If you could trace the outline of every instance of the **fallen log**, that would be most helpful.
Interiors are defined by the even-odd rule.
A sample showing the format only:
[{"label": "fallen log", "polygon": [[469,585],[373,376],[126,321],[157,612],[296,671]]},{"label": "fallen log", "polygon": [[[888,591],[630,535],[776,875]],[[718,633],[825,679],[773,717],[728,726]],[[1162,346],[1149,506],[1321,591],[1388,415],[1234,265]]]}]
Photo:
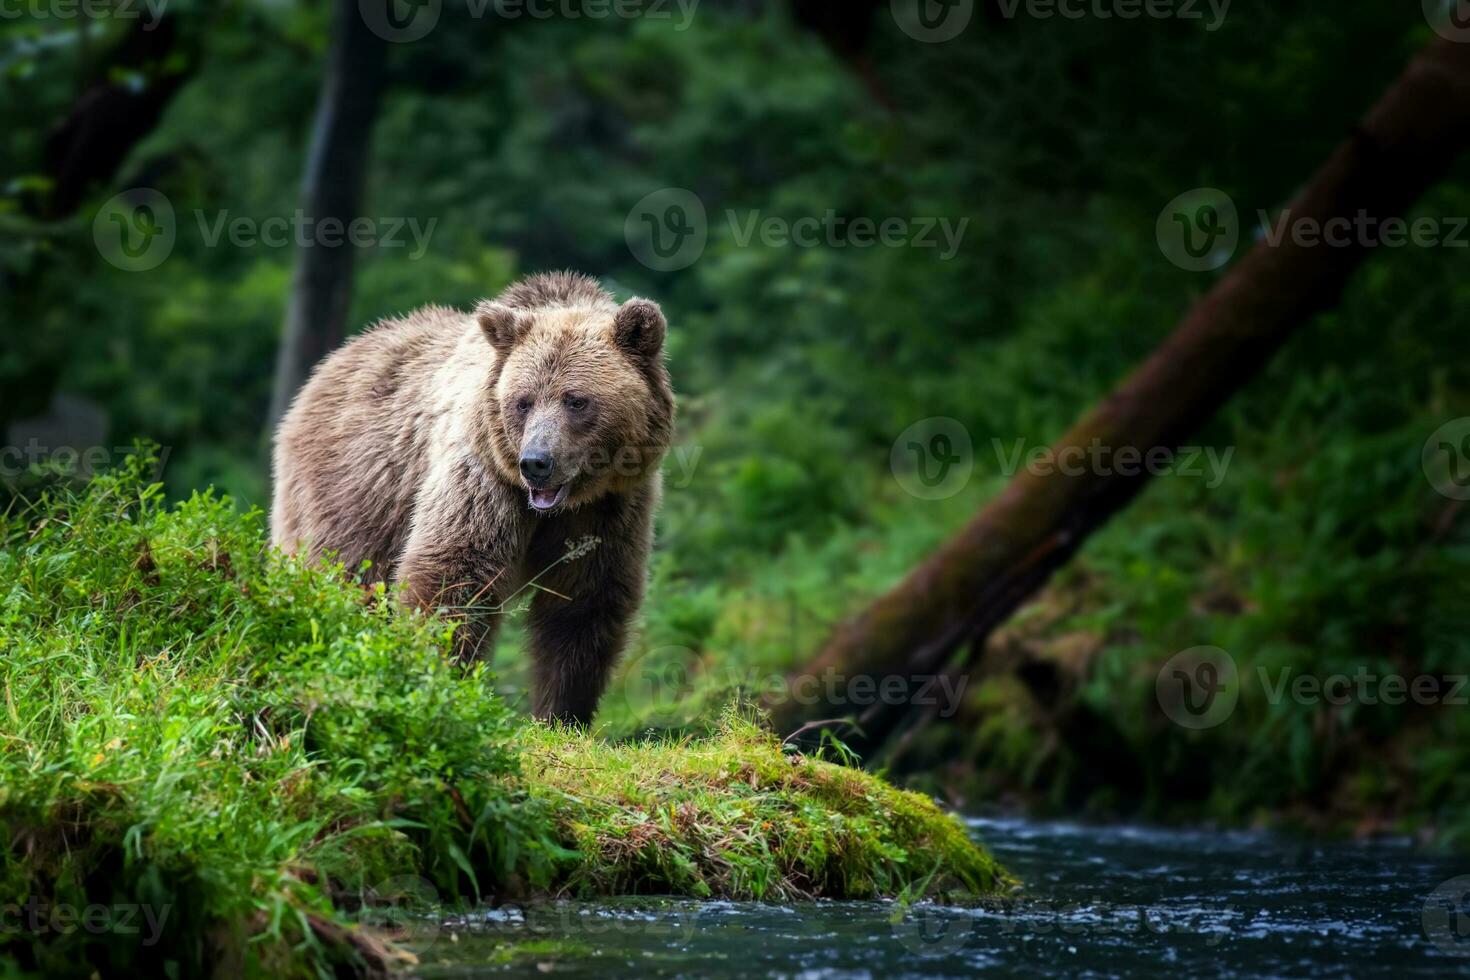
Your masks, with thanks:
[{"label": "fallen log", "polygon": [[[1041,474],[1025,469],[945,545],[854,618],[838,627],[816,658],[789,676],[789,691],[821,689],[817,679],[868,677],[867,689],[898,677],[913,690],[919,678],[969,668],[954,661],[962,647],[973,650],[1147,484],[1147,467],[1123,475],[1114,467],[1084,472],[1068,467]],[[1340,244],[1275,232],[1258,244],[1191,310],[1177,330],[1150,357],[1052,447],[1053,459],[1084,458],[1094,444],[1140,455],[1173,451],[1258,373],[1294,332],[1336,304],[1349,278],[1378,242],[1371,235],[1336,239]],[[1289,205],[1290,222],[1305,228],[1356,227],[1401,216],[1470,145],[1470,45],[1441,40],[1425,48]],[[887,698],[851,712],[857,727],[840,733],[851,747],[866,754],[881,746],[911,712],[914,699]],[[771,705],[773,721],[782,732],[843,711],[846,706],[788,697]]]}]

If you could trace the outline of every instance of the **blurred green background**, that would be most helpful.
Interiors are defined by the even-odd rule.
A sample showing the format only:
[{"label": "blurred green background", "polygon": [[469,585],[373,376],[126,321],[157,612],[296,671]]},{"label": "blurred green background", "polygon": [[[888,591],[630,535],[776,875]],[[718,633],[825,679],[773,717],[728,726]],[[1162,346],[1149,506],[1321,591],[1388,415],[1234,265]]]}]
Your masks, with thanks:
[{"label": "blurred green background", "polygon": [[[1178,269],[1158,246],[1154,224],[1168,201],[1196,187],[1221,188],[1240,208],[1247,248],[1258,213],[1284,204],[1434,33],[1416,3],[1239,4],[1212,30],[1206,20],[1006,17],[998,3],[980,3],[970,26],[947,44],[915,41],[883,3],[702,2],[691,16],[590,17],[571,1],[547,19],[480,14],[449,0],[426,38],[389,45],[383,96],[370,141],[362,214],[430,228],[425,246],[359,248],[349,321],[353,329],[429,302],[467,307],[525,273],[568,266],[665,305],[687,471],[671,463],[649,598],[625,668],[598,718],[607,737],[712,724],[725,701],[806,661],[831,629],[940,543],[1006,483],[996,445],[1046,446],[1155,346],[1221,274]],[[1231,458],[1223,480],[1162,477],[995,638],[956,723],[930,727],[893,767],[971,807],[1005,802],[1039,810],[1298,822],[1347,830],[1399,829],[1470,844],[1470,706],[1276,703],[1252,683],[1228,724],[1195,733],[1168,722],[1153,697],[1158,667],[1176,652],[1204,643],[1229,650],[1243,671],[1458,675],[1470,670],[1470,539],[1459,503],[1436,492],[1421,470],[1420,450],[1439,425],[1470,414],[1465,248],[1382,249],[1354,279],[1339,309],[1316,320],[1197,439]],[[0,22],[4,170],[0,214],[0,424],[10,448],[46,432],[106,448],[152,438],[168,452],[162,478],[173,497],[213,484],[245,506],[269,505],[267,412],[297,247],[209,241],[217,220],[288,218],[296,211],[333,19],[328,2],[179,2],[145,38],[128,18],[28,17]],[[98,90],[167,94],[150,125],[66,207],[56,202],[55,134]],[[966,221],[958,250],[827,243],[802,248],[744,236],[750,219],[825,216]],[[975,473],[957,495],[928,501],[906,493],[888,463],[900,432],[933,416],[960,419],[974,445]],[[661,273],[637,260],[625,233],[640,201],[667,187],[692,190],[708,213],[708,247],[687,267]],[[116,193],[153,187],[174,208],[176,244],[157,267],[129,272],[99,252],[93,220]],[[1422,200],[1416,215],[1470,215],[1464,164]],[[1061,695],[1044,704],[1019,677],[1040,662],[1063,678]],[[515,628],[496,657],[506,691],[524,690]],[[7,468],[9,494],[36,478]]]}]

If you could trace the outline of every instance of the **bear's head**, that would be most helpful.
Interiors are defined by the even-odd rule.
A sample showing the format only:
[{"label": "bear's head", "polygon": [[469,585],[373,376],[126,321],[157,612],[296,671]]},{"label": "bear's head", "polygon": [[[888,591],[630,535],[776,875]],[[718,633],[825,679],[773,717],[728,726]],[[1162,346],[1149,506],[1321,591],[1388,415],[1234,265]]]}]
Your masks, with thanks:
[{"label": "bear's head", "polygon": [[662,355],[667,323],[657,303],[635,298],[621,306],[517,308],[487,300],[474,311],[481,328],[497,355],[486,422],[494,465],[501,478],[525,490],[531,509],[544,513],[577,506],[646,482],[657,470],[671,440],[674,398]]}]

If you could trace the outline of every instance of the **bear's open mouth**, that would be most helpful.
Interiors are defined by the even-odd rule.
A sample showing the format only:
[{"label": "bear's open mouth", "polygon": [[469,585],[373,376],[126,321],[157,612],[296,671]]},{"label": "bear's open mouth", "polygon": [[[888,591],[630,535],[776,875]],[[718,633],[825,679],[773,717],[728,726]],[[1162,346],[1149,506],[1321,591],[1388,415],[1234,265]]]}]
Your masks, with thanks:
[{"label": "bear's open mouth", "polygon": [[568,492],[569,484],[563,484],[559,486],[540,489],[536,488],[529,488],[529,499],[532,509],[543,512],[552,510],[564,501]]}]

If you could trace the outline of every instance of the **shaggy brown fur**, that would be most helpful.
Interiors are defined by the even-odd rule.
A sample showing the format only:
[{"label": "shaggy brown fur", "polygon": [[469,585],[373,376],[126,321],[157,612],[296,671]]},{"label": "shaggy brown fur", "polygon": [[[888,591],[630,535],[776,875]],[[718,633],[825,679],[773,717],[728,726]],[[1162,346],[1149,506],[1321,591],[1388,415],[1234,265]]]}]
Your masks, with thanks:
[{"label": "shaggy brown fur", "polygon": [[[666,323],[656,303],[636,298],[620,307],[595,280],[569,272],[528,277],[469,314],[435,306],[380,324],[325,359],[296,398],[276,435],[272,543],[312,557],[330,553],[353,571],[369,561],[368,578],[402,583],[404,601],[425,608],[450,608],[468,619],[456,634],[462,658],[490,650],[499,606],[539,574],[528,620],[534,681],[533,708],[537,717],[589,721],[643,594],[653,517],[661,493],[660,462],[670,442],[675,405],[662,354]],[[545,487],[537,489],[521,469],[528,456],[555,464]],[[568,551],[592,538],[598,543],[567,560]]]}]

